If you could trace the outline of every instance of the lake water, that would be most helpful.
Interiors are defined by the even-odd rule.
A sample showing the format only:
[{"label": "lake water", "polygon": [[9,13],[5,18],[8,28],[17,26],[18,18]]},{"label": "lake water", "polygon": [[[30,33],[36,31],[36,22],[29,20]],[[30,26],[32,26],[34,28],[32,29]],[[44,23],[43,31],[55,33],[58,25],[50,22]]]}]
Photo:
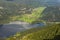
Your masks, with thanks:
[{"label": "lake water", "polygon": [[18,32],[19,32],[29,29],[33,28],[38,27],[44,26],[44,23],[32,24],[26,23],[26,22],[14,21],[16,22],[11,22],[7,24],[0,25],[0,37],[4,38],[7,37],[8,37],[17,33]]}]

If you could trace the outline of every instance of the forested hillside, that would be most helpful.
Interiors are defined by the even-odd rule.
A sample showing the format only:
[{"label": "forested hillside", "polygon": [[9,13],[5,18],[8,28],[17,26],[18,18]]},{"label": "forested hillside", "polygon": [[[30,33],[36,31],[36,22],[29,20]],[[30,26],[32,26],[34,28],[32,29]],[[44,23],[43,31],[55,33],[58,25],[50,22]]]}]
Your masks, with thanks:
[{"label": "forested hillside", "polygon": [[60,7],[47,7],[43,12],[42,15],[44,16],[40,19],[50,22],[60,22]]},{"label": "forested hillside", "polygon": [[[52,1],[48,0],[49,1],[45,0],[46,1],[42,0],[37,0],[39,1],[35,0],[16,0],[18,1],[14,0],[0,0],[0,24],[8,23],[9,22],[18,20],[21,21],[21,20],[26,22],[33,23],[37,22],[41,21],[39,22],[44,21],[55,21],[55,22],[60,20],[59,14],[60,16],[59,12],[60,14],[60,8],[55,6],[56,7],[52,6],[54,7],[49,7],[49,5],[55,5],[55,3],[59,2],[58,1],[50,0]],[[55,2],[51,4],[50,4],[51,2]],[[43,3],[48,3],[46,4]],[[41,5],[46,5],[44,6]],[[47,7],[47,5],[48,5],[48,6]],[[47,15],[48,15],[48,16],[47,17]],[[37,21],[36,22],[36,20],[37,20]]]},{"label": "forested hillside", "polygon": [[[33,22],[38,21],[39,18],[43,16],[41,14],[43,12],[46,7],[39,7],[39,8],[34,8],[33,10],[32,8],[28,8],[28,9],[22,10],[22,9],[15,9],[15,8],[13,8],[14,6],[12,6],[12,8],[8,7],[7,8],[3,8],[3,7],[2,8],[4,9],[0,9],[0,24],[4,24],[4,23],[10,22],[10,21],[16,21],[17,20],[17,21],[24,21],[29,23],[33,23]],[[12,8],[13,8],[13,9]],[[24,8],[23,9],[24,9]],[[37,16],[38,15],[38,16]]]},{"label": "forested hillside", "polygon": [[[3,8],[2,6],[2,10],[0,7],[0,22],[1,24],[6,23],[12,21],[18,20],[23,21],[30,23],[40,22],[44,21],[53,22],[59,22],[60,20],[60,8],[58,7],[43,7],[33,8],[35,9],[30,8],[27,10],[23,10],[25,11],[19,10],[14,8],[14,9],[7,8]],[[15,6],[11,7],[13,8]],[[31,10],[30,11],[30,9],[31,9]]]},{"label": "forested hillside", "polygon": [[[60,4],[59,3],[60,1],[58,0],[0,0],[0,1],[5,2],[9,3],[7,2],[16,3],[27,6],[28,5],[30,7],[34,7],[43,6],[59,6]],[[57,5],[57,4],[58,4],[59,5]]]},{"label": "forested hillside", "polygon": [[12,37],[11,37],[6,40],[45,40],[43,39],[48,40],[57,40],[57,36],[59,39],[60,35],[59,37],[60,33],[60,24],[56,24],[55,26],[55,24],[53,25],[47,26],[43,28],[37,28],[31,29],[21,33],[18,33]]}]

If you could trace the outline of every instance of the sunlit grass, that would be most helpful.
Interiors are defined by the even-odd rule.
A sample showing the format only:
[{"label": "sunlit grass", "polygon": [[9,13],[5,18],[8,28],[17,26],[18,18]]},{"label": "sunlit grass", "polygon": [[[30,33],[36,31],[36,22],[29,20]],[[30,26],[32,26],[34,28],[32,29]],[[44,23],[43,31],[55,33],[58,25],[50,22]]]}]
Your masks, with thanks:
[{"label": "sunlit grass", "polygon": [[15,20],[21,20],[26,22],[31,23],[37,20],[38,21],[37,19],[43,16],[41,15],[44,10],[46,7],[38,7],[40,8],[33,9],[32,13],[30,14],[25,14],[20,17],[19,17]]}]

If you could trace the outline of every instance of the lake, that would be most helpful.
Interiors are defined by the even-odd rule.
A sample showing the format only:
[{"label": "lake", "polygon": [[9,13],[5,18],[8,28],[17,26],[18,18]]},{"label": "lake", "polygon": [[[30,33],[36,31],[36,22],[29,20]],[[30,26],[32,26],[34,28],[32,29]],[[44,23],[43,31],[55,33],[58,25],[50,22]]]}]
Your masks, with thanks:
[{"label": "lake", "polygon": [[30,24],[25,22],[15,21],[13,22],[11,22],[7,24],[0,25],[0,36],[1,38],[5,38],[15,34],[18,32],[19,32],[29,29],[33,28],[38,27],[44,26],[44,23],[42,23]]}]

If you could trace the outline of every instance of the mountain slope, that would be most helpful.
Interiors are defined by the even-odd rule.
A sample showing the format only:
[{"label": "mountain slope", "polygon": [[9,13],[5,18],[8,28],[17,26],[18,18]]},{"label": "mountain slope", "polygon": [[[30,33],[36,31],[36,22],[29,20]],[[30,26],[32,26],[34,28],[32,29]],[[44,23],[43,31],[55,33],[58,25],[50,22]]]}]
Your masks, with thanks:
[{"label": "mountain slope", "polygon": [[[5,2],[7,2],[8,4],[8,2],[21,4],[24,5],[28,5],[37,7],[40,6],[49,6],[47,5],[52,6],[56,6],[58,4],[59,4],[60,1],[58,0],[8,0],[10,1],[6,0],[0,0],[0,1]],[[60,5],[58,5],[58,6],[59,6]]]},{"label": "mountain slope", "polygon": [[42,15],[44,16],[40,19],[50,22],[60,22],[60,7],[47,7],[43,12]]},{"label": "mountain slope", "polygon": [[46,29],[41,30],[30,34],[28,34],[21,39],[23,40],[38,40],[49,39],[53,39],[56,35],[60,35],[60,25],[55,25]]},{"label": "mountain slope", "polygon": [[[46,21],[45,20],[48,21],[48,18],[49,20],[60,21],[60,16],[59,15],[60,15],[60,11],[59,11],[60,9],[59,8],[53,8],[53,7],[50,7],[50,8],[49,7],[46,7],[46,10],[45,7],[41,7],[41,8],[39,8],[41,5],[46,5],[44,3],[47,3],[51,5],[51,4],[50,4],[51,2],[53,3],[53,2],[57,2],[57,1],[52,0],[50,1],[50,0],[46,0],[44,1],[44,0],[13,0],[14,1],[0,0],[0,8],[2,7],[3,9],[0,9],[0,24],[4,24],[4,23],[7,23],[13,20],[14,21],[16,19],[20,21],[20,20],[23,20],[23,21],[30,22],[30,23],[36,20],[39,20],[40,21],[40,19],[37,18],[35,19],[35,16],[37,17],[37,14],[38,16],[42,16],[42,15],[39,15],[42,14],[45,15],[42,17],[42,20]],[[32,12],[32,14],[29,14],[29,12],[28,12],[29,9],[31,8],[31,9],[33,9],[33,10],[36,9],[36,11],[35,12],[32,12],[32,10],[30,11],[30,13]],[[28,9],[28,10],[21,11],[21,9],[24,9],[24,8]],[[40,14],[38,14],[38,11],[40,12]],[[21,14],[23,14],[23,16],[21,17]],[[32,15],[33,17],[31,17],[30,15]],[[42,13],[44,11],[44,14]],[[55,18],[52,18],[54,16]],[[53,6],[54,4],[52,4]],[[37,10],[36,8],[38,8]],[[24,15],[23,13],[25,13]],[[47,14],[48,16],[46,16]],[[48,11],[48,10],[50,10]],[[26,12],[26,11],[28,11]],[[45,13],[45,12],[47,12]],[[56,14],[54,15],[54,14]],[[55,16],[56,15],[56,17]],[[46,11],[47,10],[47,11]],[[53,10],[53,11],[52,11]],[[54,10],[55,10],[55,11]],[[42,11],[42,12],[41,12]],[[20,13],[19,13],[20,12]],[[21,12],[22,12],[22,13]],[[59,12],[59,13],[58,12]],[[36,15],[35,15],[36,14]],[[49,14],[49,15],[48,15]],[[52,16],[53,15],[53,16]],[[28,17],[29,16],[29,17]],[[13,18],[13,19],[12,18]],[[12,20],[11,20],[12,19]]]},{"label": "mountain slope", "polygon": [[[55,24],[57,25],[53,25],[48,27],[48,26],[37,31],[36,32],[35,29],[31,31],[33,31],[33,32],[29,31],[24,33],[27,33],[25,34],[26,35],[22,34],[24,36],[20,36],[22,35],[18,33],[16,33],[18,34],[14,36],[7,39],[8,40],[18,40],[16,39],[21,40],[41,40],[46,39],[44,40],[51,39],[56,39],[54,38],[58,35],[60,35],[60,24]],[[35,28],[37,29],[39,28]],[[29,32],[30,32],[30,33],[29,34]],[[35,31],[35,32],[34,32],[34,31]]]}]

